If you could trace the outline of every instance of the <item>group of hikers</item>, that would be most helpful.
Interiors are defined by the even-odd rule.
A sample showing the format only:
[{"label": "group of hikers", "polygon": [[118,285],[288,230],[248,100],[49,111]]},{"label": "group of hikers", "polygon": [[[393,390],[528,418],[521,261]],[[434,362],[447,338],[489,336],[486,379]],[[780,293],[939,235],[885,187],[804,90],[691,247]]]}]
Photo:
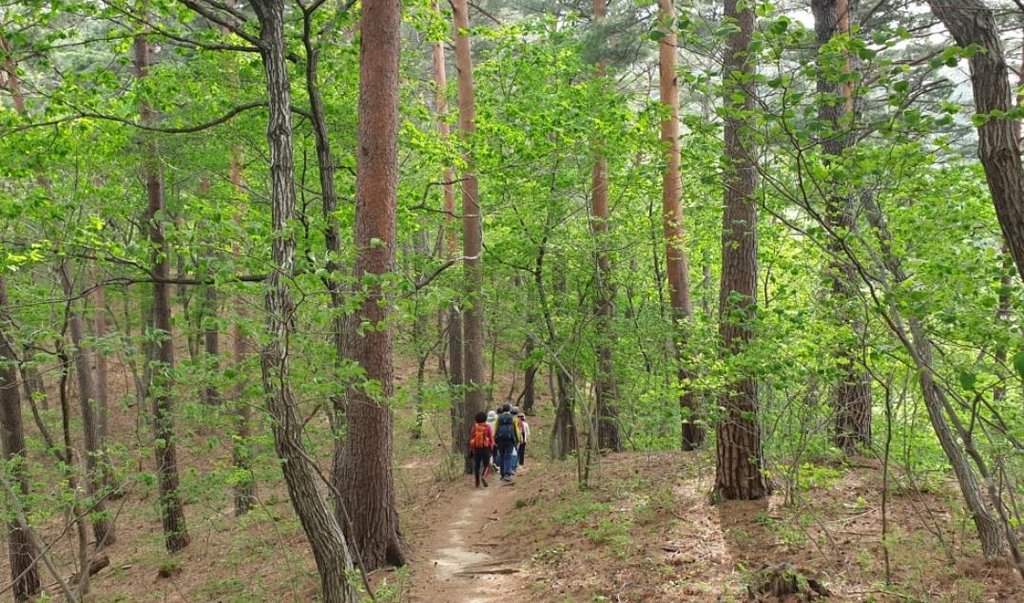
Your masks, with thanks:
[{"label": "group of hikers", "polygon": [[510,482],[518,467],[525,464],[526,448],[530,438],[530,428],[525,415],[521,413],[518,407],[506,402],[496,410],[478,412],[475,416],[475,423],[471,429],[468,448],[472,461],[476,488],[489,487],[486,478],[492,469],[499,472],[501,481]]}]

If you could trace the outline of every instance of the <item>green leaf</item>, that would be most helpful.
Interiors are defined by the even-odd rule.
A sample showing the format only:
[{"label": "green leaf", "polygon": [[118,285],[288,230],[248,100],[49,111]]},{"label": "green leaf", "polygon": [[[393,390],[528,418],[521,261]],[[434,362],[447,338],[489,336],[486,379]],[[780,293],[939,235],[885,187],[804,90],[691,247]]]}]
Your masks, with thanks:
[{"label": "green leaf", "polygon": [[977,376],[974,372],[962,371],[958,375],[961,386],[966,390],[973,391],[977,381]]},{"label": "green leaf", "polygon": [[1024,378],[1024,351],[1015,354],[1012,359],[1012,363],[1018,374],[1022,378]]}]

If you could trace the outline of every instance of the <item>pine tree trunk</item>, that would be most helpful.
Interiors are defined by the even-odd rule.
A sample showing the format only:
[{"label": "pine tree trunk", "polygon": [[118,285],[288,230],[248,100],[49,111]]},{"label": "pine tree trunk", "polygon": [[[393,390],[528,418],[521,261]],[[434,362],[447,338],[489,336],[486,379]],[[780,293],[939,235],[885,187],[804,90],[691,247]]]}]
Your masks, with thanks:
[{"label": "pine tree trunk", "polygon": [[101,550],[116,541],[114,526],[106,514],[104,496],[104,474],[101,466],[105,456],[100,444],[96,389],[88,352],[83,347],[85,336],[82,317],[71,301],[75,294],[66,262],[62,261],[58,266],[59,276],[66,299],[69,300],[68,329],[73,348],[72,355],[79,392],[83,429],[84,457],[86,472],[84,479],[89,500],[88,508],[97,550]]},{"label": "pine tree trunk", "polygon": [[[1009,71],[993,13],[981,0],[927,0],[933,13],[940,19],[961,48],[976,46],[980,49],[971,55],[969,61],[976,114],[987,116],[995,112],[1006,114],[1012,110],[1011,87],[1009,81]],[[1024,279],[1024,168],[1021,163],[1020,143],[1014,133],[1014,120],[996,117],[983,119],[983,124],[978,127],[978,152],[1003,234],[1020,276]]]},{"label": "pine tree trunk", "polygon": [[685,235],[683,227],[682,184],[680,168],[679,89],[676,68],[677,38],[674,32],[675,10],[672,0],[659,0],[659,22],[664,34],[659,43],[659,79],[660,101],[667,112],[661,123],[661,138],[666,166],[662,176],[662,220],[666,251],[666,265],[674,340],[674,358],[678,371],[678,377],[682,392],[679,402],[682,416],[682,430],[681,445],[683,450],[693,450],[704,444],[705,432],[701,425],[699,397],[686,384],[693,376],[687,364],[683,348],[688,338],[693,315],[690,288],[688,259],[685,248]]},{"label": "pine tree trunk", "polygon": [[[735,19],[738,26],[728,37],[724,67],[723,92],[725,103],[725,195],[722,244],[723,253],[721,282],[719,327],[724,353],[729,356],[741,355],[754,339],[754,320],[757,296],[757,215],[755,198],[756,174],[745,114],[753,108],[753,88],[746,78],[753,73],[753,63],[747,52],[754,26],[753,6],[748,5],[738,11],[738,0],[725,0],[726,19]],[[770,488],[764,475],[762,439],[758,408],[757,382],[753,376],[740,373],[734,376],[718,400],[726,415],[720,419],[717,430],[717,464],[713,498],[717,500],[751,500],[768,496]],[[732,98],[737,93],[744,99],[738,102]]]},{"label": "pine tree trunk", "polygon": [[[465,409],[465,403],[460,389],[464,382],[463,369],[463,323],[457,300],[453,300],[447,312],[448,356],[448,382],[452,392],[451,422],[452,452],[465,455],[463,436]],[[451,135],[446,113],[448,109],[446,64],[443,43],[439,41],[433,45],[432,54],[435,83],[435,109],[437,116],[437,128],[442,141],[447,141]],[[443,174],[443,209],[446,217],[444,225],[448,259],[453,260],[458,257],[458,240],[457,233],[459,226],[455,211],[454,170],[446,164]],[[438,11],[438,6],[435,2],[434,8]]]},{"label": "pine tree trunk", "polygon": [[[17,357],[10,344],[14,333],[8,312],[8,303],[6,283],[0,275],[0,440],[4,461],[9,464],[11,481],[17,490],[17,496],[27,499],[30,490],[25,465],[26,450],[21,411],[21,402],[16,373]],[[33,599],[40,591],[38,571],[35,564],[36,551],[29,534],[23,529],[17,520],[12,518],[8,522],[8,551],[10,563],[14,599],[19,603]]]},{"label": "pine tree trunk", "polygon": [[346,539],[335,516],[331,511],[318,486],[320,474],[305,449],[302,434],[302,423],[289,381],[289,356],[287,349],[295,308],[287,282],[294,272],[296,242],[288,224],[295,218],[295,195],[290,88],[285,46],[284,0],[256,0],[252,5],[260,24],[260,52],[266,74],[269,112],[267,135],[270,151],[270,159],[273,243],[272,248],[273,268],[267,279],[265,302],[269,340],[260,353],[263,384],[277,452],[292,503],[311,547],[321,580],[322,598],[326,603],[355,602],[357,595],[347,575],[354,567]]},{"label": "pine tree trunk", "polygon": [[465,284],[463,306],[463,381],[465,393],[461,432],[455,443],[466,459],[465,469],[467,474],[471,472],[469,457],[465,455],[464,434],[469,433],[475,413],[485,410],[486,402],[484,367],[484,334],[482,257],[482,222],[478,194],[478,184],[471,152],[469,146],[475,131],[475,108],[470,41],[467,34],[469,25],[467,0],[452,0],[455,31],[455,53],[458,78],[459,128],[465,145],[463,157],[466,166],[462,178],[463,243],[463,260]]},{"label": "pine tree trunk", "polygon": [[394,271],[398,164],[400,6],[398,0],[363,0],[355,227],[357,254],[355,280],[367,284],[364,301],[357,314],[360,324],[369,325],[354,341],[354,355],[375,391],[353,387],[348,412],[348,430],[339,481],[344,508],[351,520],[350,537],[360,554],[363,569],[371,571],[387,564],[404,566],[406,558],[400,532],[392,465],[393,419],[390,407],[393,391],[392,338],[388,322],[390,302],[381,279]]},{"label": "pine tree trunk", "polygon": [[[869,376],[858,365],[856,349],[849,344],[843,344],[833,354],[840,373],[840,379],[834,395],[834,410],[835,416],[834,443],[847,454],[854,454],[860,446],[869,446],[871,442],[871,390]],[[836,317],[839,324],[851,324],[856,335],[864,337],[864,323],[846,307],[856,297],[855,284],[857,277],[853,263],[844,257],[844,242],[841,237],[851,236],[856,229],[855,206],[856,195],[843,196],[826,191],[824,216],[831,234],[829,247],[834,258],[828,270],[832,286],[831,296],[838,308]],[[829,129],[821,143],[826,162],[839,161],[850,142],[847,121],[853,113],[852,86],[848,83],[836,84],[837,74],[825,74],[825,64],[819,63],[820,72],[817,81],[817,92],[821,96],[818,113],[819,119],[827,124]],[[837,35],[848,35],[850,30],[850,12],[848,0],[813,0],[811,4],[819,49]],[[849,71],[849,57],[845,58],[844,73]],[[842,188],[845,183],[837,182],[831,185],[836,188]]]},{"label": "pine tree trunk", "polygon": [[[161,335],[161,340],[152,347],[153,356],[148,364],[156,364],[146,392],[152,403],[155,436],[158,443],[156,450],[156,462],[159,486],[159,504],[163,526],[166,550],[173,553],[188,545],[189,539],[182,501],[180,497],[170,372],[174,370],[174,353],[171,320],[170,286],[166,282],[169,278],[169,250],[164,233],[165,206],[164,187],[155,140],[150,136],[145,143],[144,155],[146,164],[144,168],[148,203],[146,215],[149,240],[152,250],[153,297],[150,328]],[[135,37],[135,63],[136,77],[140,79],[147,76],[150,63],[150,50],[145,34]],[[143,124],[154,125],[158,119],[156,113],[144,100],[140,106],[140,119]]]}]

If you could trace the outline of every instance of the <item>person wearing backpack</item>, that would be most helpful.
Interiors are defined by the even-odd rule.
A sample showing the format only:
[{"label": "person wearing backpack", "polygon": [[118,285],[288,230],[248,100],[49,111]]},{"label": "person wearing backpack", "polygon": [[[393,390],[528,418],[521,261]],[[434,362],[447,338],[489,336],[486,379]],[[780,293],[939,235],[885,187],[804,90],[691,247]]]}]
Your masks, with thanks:
[{"label": "person wearing backpack", "polygon": [[[496,434],[497,430],[497,419],[500,409],[496,410],[489,410],[487,414],[487,419],[486,421],[492,432],[492,434]],[[497,448],[493,447],[491,451],[491,468],[495,471],[499,471],[499,460]]]},{"label": "person wearing backpack", "polygon": [[487,415],[483,412],[478,412],[475,416],[475,423],[470,431],[469,448],[473,463],[473,468],[476,488],[489,486],[485,478],[490,461],[491,451],[494,446],[494,440],[492,432],[486,421]]},{"label": "person wearing backpack", "polygon": [[510,412],[513,418],[513,423],[516,443],[513,449],[511,468],[511,475],[515,475],[521,462],[520,455],[520,449],[522,444],[523,438],[522,416],[518,406],[512,406]]},{"label": "person wearing backpack", "polygon": [[518,452],[518,465],[525,465],[526,446],[530,439],[530,428],[525,414],[520,414],[521,433],[521,437]]},{"label": "person wearing backpack", "polygon": [[501,481],[510,481],[513,471],[513,452],[518,443],[514,419],[511,413],[511,405],[505,404],[501,407],[502,411],[497,420],[497,430],[494,438],[496,443],[500,459]]}]

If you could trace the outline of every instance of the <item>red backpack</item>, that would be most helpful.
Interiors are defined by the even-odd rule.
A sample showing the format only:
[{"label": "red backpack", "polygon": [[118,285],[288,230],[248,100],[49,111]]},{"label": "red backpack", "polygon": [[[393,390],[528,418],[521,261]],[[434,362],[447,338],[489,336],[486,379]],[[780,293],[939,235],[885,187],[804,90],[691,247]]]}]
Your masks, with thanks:
[{"label": "red backpack", "polygon": [[470,448],[476,450],[489,448],[488,437],[488,431],[489,429],[486,423],[476,423],[473,428],[469,442]]}]

